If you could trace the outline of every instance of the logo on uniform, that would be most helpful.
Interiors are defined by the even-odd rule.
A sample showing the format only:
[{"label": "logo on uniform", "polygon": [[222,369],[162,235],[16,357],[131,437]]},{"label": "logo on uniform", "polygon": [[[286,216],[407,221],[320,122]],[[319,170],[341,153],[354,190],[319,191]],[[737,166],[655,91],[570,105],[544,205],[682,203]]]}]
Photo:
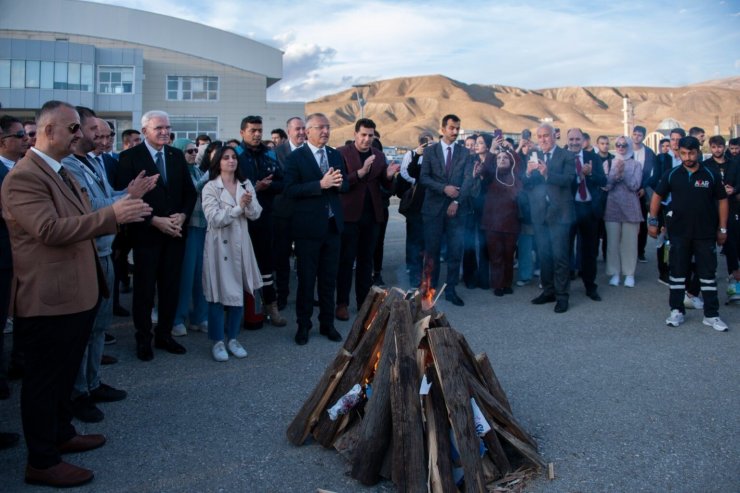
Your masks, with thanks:
[{"label": "logo on uniform", "polygon": [[696,180],[694,184],[694,187],[701,188],[708,188],[710,187],[710,183],[709,180]]}]

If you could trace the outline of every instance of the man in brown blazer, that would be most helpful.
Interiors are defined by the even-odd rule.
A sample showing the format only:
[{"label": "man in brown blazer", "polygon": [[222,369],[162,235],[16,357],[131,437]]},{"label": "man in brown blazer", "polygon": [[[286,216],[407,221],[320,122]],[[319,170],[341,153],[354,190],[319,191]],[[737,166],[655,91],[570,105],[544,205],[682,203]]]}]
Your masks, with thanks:
[{"label": "man in brown blazer", "polygon": [[63,462],[60,454],[85,451],[104,445],[105,437],[101,435],[78,435],[73,425],[69,404],[70,393],[89,337],[100,297],[108,294],[93,239],[98,235],[115,233],[118,224],[141,221],[152,209],[141,200],[125,198],[108,207],[92,212],[88,197],[78,183],[62,168],[60,161],[72,152],[72,148],[81,137],[79,116],[72,105],[58,101],[48,101],[41,109],[38,120],[37,142],[15,166],[3,182],[1,194],[2,213],[8,227],[13,255],[14,275],[10,305],[25,356],[25,364],[21,395],[21,414],[28,455],[25,482],[55,486],[73,486],[86,483],[94,477],[92,471]]}]

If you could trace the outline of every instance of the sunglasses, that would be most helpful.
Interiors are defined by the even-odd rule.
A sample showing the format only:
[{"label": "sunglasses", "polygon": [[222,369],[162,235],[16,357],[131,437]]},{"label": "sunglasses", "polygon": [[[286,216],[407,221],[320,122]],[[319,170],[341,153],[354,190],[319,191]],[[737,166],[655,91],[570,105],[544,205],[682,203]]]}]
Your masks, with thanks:
[{"label": "sunglasses", "polygon": [[629,146],[625,143],[621,144],[618,143],[614,145],[616,146],[614,147],[619,148],[626,148]]},{"label": "sunglasses", "polygon": [[198,150],[197,148],[193,148],[191,149],[187,149],[185,152],[185,153],[190,154],[197,154]]},{"label": "sunglasses", "polygon": [[78,131],[79,131],[81,127],[80,123],[72,123],[66,126],[66,127],[70,134],[74,134]]},{"label": "sunglasses", "polygon": [[37,133],[36,131],[31,131],[26,133],[30,138],[32,138],[36,137]]},{"label": "sunglasses", "polygon": [[21,139],[25,138],[27,134],[26,134],[25,130],[20,130],[14,133],[2,136],[2,139],[10,138],[11,137],[19,139]]}]

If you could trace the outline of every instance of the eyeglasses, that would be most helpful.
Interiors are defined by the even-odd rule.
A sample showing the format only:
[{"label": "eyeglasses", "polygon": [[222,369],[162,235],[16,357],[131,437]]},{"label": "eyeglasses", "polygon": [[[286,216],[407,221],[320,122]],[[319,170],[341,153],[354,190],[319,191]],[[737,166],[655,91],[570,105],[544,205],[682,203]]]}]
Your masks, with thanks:
[{"label": "eyeglasses", "polygon": [[628,148],[628,144],[624,143],[616,143],[615,146],[617,148]]},{"label": "eyeglasses", "polygon": [[198,150],[197,148],[193,148],[185,150],[185,153],[190,154],[197,154]]},{"label": "eyeglasses", "polygon": [[74,134],[78,131],[79,131],[81,127],[80,123],[72,123],[66,126],[66,127],[70,134]]},{"label": "eyeglasses", "polygon": [[4,139],[12,137],[19,139],[21,139],[25,138],[27,134],[26,134],[25,130],[20,130],[14,133],[5,135],[0,138]]}]

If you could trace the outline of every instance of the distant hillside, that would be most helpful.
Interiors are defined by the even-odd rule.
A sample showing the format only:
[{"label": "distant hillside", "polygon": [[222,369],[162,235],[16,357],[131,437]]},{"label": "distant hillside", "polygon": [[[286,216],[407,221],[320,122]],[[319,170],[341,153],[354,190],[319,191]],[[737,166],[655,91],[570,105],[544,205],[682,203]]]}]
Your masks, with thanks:
[{"label": "distant hillside", "polygon": [[[602,134],[616,135],[622,131],[622,96],[628,94],[633,105],[636,122],[653,131],[664,118],[675,118],[685,127],[698,126],[705,128],[708,134],[713,133],[715,117],[720,116],[720,130],[726,134],[733,116],[740,114],[740,77],[711,81],[675,88],[653,87],[570,87],[530,90],[498,85],[467,84],[439,75],[398,78],[370,83],[364,91],[366,101],[365,115],[377,123],[384,145],[411,145],[422,129],[437,131],[441,117],[448,113],[454,113],[461,117],[463,129],[489,130],[495,127],[508,132],[518,132],[525,128],[534,129],[542,117],[552,118],[555,125],[565,128],[578,126],[593,135]],[[350,89],[307,103],[307,112],[322,112],[328,115],[332,124],[332,145],[338,145],[352,138],[354,121],[360,117],[354,89]]]}]

